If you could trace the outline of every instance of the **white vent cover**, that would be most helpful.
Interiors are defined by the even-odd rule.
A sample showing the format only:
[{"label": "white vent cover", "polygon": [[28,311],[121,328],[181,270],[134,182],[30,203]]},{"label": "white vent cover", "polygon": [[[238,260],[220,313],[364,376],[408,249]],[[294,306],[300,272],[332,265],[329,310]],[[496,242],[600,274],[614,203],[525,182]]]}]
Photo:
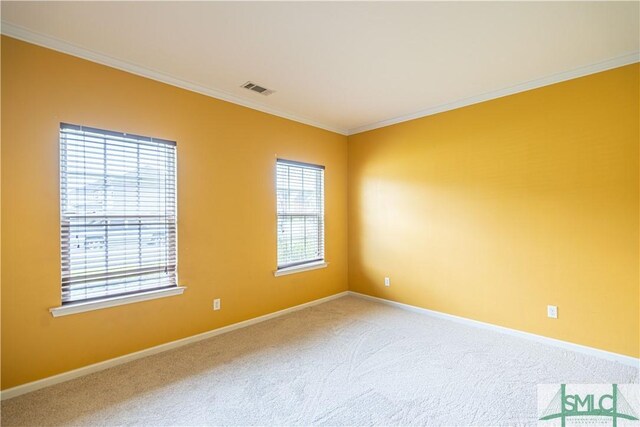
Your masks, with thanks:
[{"label": "white vent cover", "polygon": [[271,90],[257,84],[250,81],[249,81],[244,84],[240,87],[253,91],[262,95],[266,96],[270,95],[276,91],[272,90]]}]

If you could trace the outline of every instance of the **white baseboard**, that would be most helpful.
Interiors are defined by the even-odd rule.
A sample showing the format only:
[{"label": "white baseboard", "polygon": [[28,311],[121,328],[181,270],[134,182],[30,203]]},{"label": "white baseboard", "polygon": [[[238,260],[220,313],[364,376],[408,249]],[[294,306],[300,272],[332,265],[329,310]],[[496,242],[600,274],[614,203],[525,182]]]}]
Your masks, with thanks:
[{"label": "white baseboard", "polygon": [[21,385],[0,392],[0,396],[2,400],[8,399],[37,390],[119,365],[138,359],[200,341],[284,315],[296,311],[349,295],[423,314],[512,335],[550,345],[620,363],[640,369],[640,360],[632,357],[547,337],[440,312],[372,296],[352,291],[345,291],[339,293],[261,316],[167,343],[118,357]]},{"label": "white baseboard", "polygon": [[348,291],[349,295],[407,310],[476,327],[487,329],[557,347],[616,362],[636,368],[640,370],[640,359],[595,348],[560,340],[496,325],[440,312],[398,302],[368,295],[352,291]]},{"label": "white baseboard", "polygon": [[8,399],[56,384],[60,383],[142,358],[206,339],[265,321],[296,311],[309,307],[324,303],[347,295],[349,291],[345,291],[339,293],[288,308],[244,321],[236,323],[199,334],[163,344],[87,366],[21,385],[1,391],[0,396],[2,400]]}]

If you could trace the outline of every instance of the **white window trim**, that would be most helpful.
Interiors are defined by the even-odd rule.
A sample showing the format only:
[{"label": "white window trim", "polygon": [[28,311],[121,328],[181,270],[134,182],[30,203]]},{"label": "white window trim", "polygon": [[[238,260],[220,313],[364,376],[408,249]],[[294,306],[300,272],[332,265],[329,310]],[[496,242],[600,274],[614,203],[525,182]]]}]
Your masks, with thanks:
[{"label": "white window trim", "polygon": [[135,294],[118,296],[92,301],[66,304],[59,307],[50,308],[49,310],[53,317],[57,317],[107,308],[149,300],[173,296],[180,295],[185,291],[186,287],[180,286],[164,289],[147,291]]},{"label": "white window trim", "polygon": [[324,261],[317,261],[308,263],[280,269],[273,271],[275,277],[298,273],[317,269],[326,268],[328,265],[328,263]]}]

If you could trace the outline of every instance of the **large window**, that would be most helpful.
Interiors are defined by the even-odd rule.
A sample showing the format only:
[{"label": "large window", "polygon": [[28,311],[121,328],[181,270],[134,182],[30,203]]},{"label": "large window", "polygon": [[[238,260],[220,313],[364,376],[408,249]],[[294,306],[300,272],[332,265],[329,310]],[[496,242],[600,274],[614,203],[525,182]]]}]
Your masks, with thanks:
[{"label": "large window", "polygon": [[176,231],[176,146],[175,142],[61,123],[60,130],[61,213],[62,304],[73,303],[138,293],[177,286]]},{"label": "large window", "polygon": [[277,192],[277,239],[278,269],[286,268],[324,260],[324,167],[308,164],[278,159],[276,184]]}]

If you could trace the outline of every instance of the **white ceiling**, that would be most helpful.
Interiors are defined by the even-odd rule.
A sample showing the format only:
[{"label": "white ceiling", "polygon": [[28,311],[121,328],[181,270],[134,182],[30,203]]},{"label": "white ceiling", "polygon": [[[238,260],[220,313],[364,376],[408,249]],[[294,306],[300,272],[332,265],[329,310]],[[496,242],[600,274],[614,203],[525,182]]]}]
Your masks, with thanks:
[{"label": "white ceiling", "polygon": [[[335,131],[348,134],[637,61],[639,46],[639,2],[308,2],[2,2],[2,32],[6,34],[251,107]],[[238,87],[249,79],[276,91],[269,98]]]}]

